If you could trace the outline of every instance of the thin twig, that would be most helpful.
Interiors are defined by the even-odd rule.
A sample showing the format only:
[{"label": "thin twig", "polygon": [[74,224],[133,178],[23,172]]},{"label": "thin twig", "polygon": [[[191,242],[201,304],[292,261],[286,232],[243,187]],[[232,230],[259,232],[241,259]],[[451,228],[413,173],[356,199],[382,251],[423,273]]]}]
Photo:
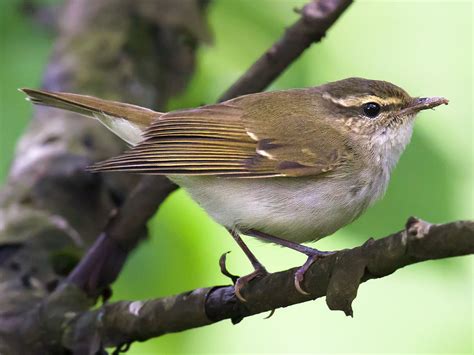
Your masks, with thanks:
[{"label": "thin twig", "polygon": [[291,26],[287,28],[283,36],[268,49],[236,82],[220,97],[219,101],[224,101],[241,95],[263,91],[268,86],[294,61],[312,44],[321,41],[327,31],[347,8],[354,1],[350,0],[313,0],[298,11],[301,15],[300,19]]},{"label": "thin twig", "polygon": [[146,222],[151,218],[159,206],[170,193],[178,187],[163,177],[145,176],[138,183],[120,209],[113,213],[104,231],[95,242],[68,277],[67,281],[78,286],[91,296],[96,296],[116,279],[120,272],[130,251],[134,248],[145,233]]}]

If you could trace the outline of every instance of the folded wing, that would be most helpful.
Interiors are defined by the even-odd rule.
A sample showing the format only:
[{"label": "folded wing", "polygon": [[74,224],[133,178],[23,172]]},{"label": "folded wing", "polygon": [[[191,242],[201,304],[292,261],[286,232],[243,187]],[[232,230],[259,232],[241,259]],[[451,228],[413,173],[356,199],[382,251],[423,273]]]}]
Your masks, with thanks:
[{"label": "folded wing", "polygon": [[[318,175],[335,169],[346,161],[350,154],[345,141],[335,130],[321,120],[310,121],[300,113],[291,112],[283,105],[272,109],[272,116],[258,117],[258,110],[250,109],[263,103],[255,102],[255,97],[246,105],[242,105],[242,98],[219,104],[188,110],[170,112],[162,115],[144,131],[142,141],[122,155],[94,165],[90,170],[97,171],[126,171],[149,174],[172,175],[214,175],[226,177],[257,178],[284,176],[297,176]],[[314,139],[306,140],[299,139],[304,131],[306,137],[309,129]],[[265,100],[268,95],[262,94],[260,100]]]}]

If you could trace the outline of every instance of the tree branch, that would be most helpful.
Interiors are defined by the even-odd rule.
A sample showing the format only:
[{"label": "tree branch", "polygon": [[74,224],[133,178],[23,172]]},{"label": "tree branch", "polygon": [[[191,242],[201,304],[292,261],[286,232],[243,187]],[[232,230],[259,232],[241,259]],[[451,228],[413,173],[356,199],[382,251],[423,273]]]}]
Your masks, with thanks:
[{"label": "tree branch", "polygon": [[130,251],[134,249],[143,235],[146,223],[153,215],[158,207],[177,186],[163,177],[151,176],[145,176],[138,183],[122,206],[114,212],[102,233],[68,277],[67,282],[74,284],[93,297],[98,295],[102,290],[115,281],[123,266]]},{"label": "tree branch", "polygon": [[287,29],[282,37],[255,62],[220,98],[219,101],[225,101],[241,95],[263,91],[268,86],[294,61],[312,44],[321,41],[327,31],[347,8],[354,1],[350,0],[327,0],[317,1],[313,0],[298,11],[301,15],[300,19]]},{"label": "tree branch", "polygon": [[271,274],[251,282],[241,291],[248,302],[242,303],[235,297],[233,286],[218,286],[198,289],[174,296],[146,301],[123,301],[103,306],[96,310],[84,313],[72,322],[72,328],[80,325],[81,329],[99,329],[99,337],[108,346],[116,346],[134,341],[143,341],[153,337],[203,326],[226,319],[232,319],[235,323],[248,316],[316,299],[325,296],[330,309],[344,311],[346,315],[352,315],[352,302],[356,297],[359,284],[369,280],[387,276],[405,266],[428,260],[474,254],[474,221],[461,221],[439,225],[435,225],[410,217],[405,230],[377,240],[370,239],[361,246],[352,249],[342,250],[319,261],[311,266],[305,276],[304,287],[311,295],[305,296],[297,292],[293,285],[295,268]]}]

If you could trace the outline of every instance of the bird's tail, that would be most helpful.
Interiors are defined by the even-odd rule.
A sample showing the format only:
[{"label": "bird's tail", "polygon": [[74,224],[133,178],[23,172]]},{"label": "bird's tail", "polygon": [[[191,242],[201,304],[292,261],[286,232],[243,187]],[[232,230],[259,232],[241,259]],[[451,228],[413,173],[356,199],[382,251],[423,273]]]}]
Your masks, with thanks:
[{"label": "bird's tail", "polygon": [[152,121],[160,117],[162,113],[134,105],[95,98],[90,96],[58,92],[52,92],[30,89],[19,89],[28,96],[28,100],[35,104],[49,106],[75,112],[98,120],[116,135],[132,146],[135,145],[142,140],[142,133],[147,127],[151,125]]}]

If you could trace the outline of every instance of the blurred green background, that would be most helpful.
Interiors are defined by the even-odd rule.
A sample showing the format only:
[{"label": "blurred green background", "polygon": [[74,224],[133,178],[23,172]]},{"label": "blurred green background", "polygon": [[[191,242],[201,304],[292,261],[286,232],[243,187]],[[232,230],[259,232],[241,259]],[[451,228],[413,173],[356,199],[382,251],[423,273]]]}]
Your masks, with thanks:
[{"label": "blurred green background", "polygon": [[[314,46],[275,82],[271,89],[311,86],[351,76],[356,76],[393,81],[413,95],[444,96],[450,99],[450,105],[420,114],[414,136],[393,175],[386,197],[356,222],[317,244],[319,248],[329,250],[356,246],[370,237],[380,237],[401,229],[408,216],[415,215],[434,223],[474,217],[473,74],[473,3],[469,1],[360,1],[354,3],[329,32],[323,43]],[[399,271],[389,277],[363,284],[353,306],[355,314],[353,319],[327,309],[324,299],[278,310],[272,318],[264,320],[264,315],[251,316],[234,327],[229,321],[132,345],[129,354],[183,353],[473,353],[473,257],[421,263]],[[114,299],[144,299],[168,295],[199,287],[229,283],[218,271],[218,258],[224,251],[233,250],[228,259],[229,268],[236,273],[244,274],[250,271],[250,265],[223,228],[218,226],[181,190],[169,198],[151,222],[151,237],[136,250],[114,287]],[[214,0],[209,9],[209,21],[215,35],[214,45],[200,49],[198,70],[187,92],[170,104],[170,108],[189,107],[212,102],[282,33],[282,29],[298,18],[292,9],[305,1],[237,0]],[[15,89],[24,86],[38,86],[54,38],[30,23],[17,9],[18,1],[2,0],[0,4],[1,47],[0,60],[0,181],[5,178],[15,145],[29,119],[32,108]],[[249,240],[249,245],[272,272],[301,264],[305,258],[291,251]]]}]

